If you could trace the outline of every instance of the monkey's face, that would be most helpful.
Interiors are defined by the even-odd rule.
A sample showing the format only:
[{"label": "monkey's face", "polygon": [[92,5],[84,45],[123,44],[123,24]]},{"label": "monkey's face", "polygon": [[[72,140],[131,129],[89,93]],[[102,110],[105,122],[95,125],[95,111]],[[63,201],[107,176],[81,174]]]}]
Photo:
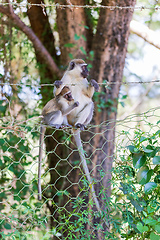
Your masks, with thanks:
[{"label": "monkey's face", "polygon": [[67,92],[69,93],[66,93],[63,97],[68,101],[72,101],[73,99],[71,92]]},{"label": "monkey's face", "polygon": [[80,76],[84,78],[86,78],[89,74],[89,72],[87,68],[87,64],[82,60],[80,59],[76,59],[70,62],[68,70],[70,74],[74,76],[74,77],[78,77]]},{"label": "monkey's face", "polygon": [[81,74],[83,78],[86,78],[89,74],[89,72],[87,68],[87,64],[83,64],[82,66],[81,64],[81,70],[82,70]]}]

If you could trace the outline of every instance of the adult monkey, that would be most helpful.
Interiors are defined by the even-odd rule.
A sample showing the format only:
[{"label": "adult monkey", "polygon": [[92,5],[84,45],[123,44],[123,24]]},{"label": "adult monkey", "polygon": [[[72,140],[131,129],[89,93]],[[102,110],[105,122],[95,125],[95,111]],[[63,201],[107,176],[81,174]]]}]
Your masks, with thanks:
[{"label": "adult monkey", "polygon": [[93,116],[94,105],[92,99],[94,92],[99,90],[99,86],[96,81],[92,79],[89,84],[86,78],[89,74],[87,67],[87,64],[81,59],[75,59],[70,62],[67,70],[64,74],[64,75],[60,81],[55,81],[55,85],[54,94],[57,96],[61,91],[64,86],[69,86],[70,90],[71,88],[72,95],[75,100],[75,101],[79,101],[79,106],[75,109],[67,116],[68,122],[70,124],[73,126],[80,128],[82,130],[84,130],[84,127],[89,124]]},{"label": "adult monkey", "polygon": [[89,74],[87,67],[87,64],[81,59],[75,59],[70,62],[67,70],[61,80],[55,82],[55,86],[54,93],[56,96],[60,93],[63,86],[69,86],[71,90],[73,98],[77,101],[79,102],[79,106],[67,115],[68,123],[77,129],[73,129],[73,134],[80,156],[83,168],[90,186],[92,195],[96,206],[97,210],[101,213],[100,205],[94,190],[93,182],[91,178],[85,157],[80,135],[80,130],[84,130],[85,126],[87,126],[90,122],[93,116],[94,106],[92,99],[94,92],[99,90],[99,86],[97,82],[96,81],[92,79],[89,84],[86,78]]},{"label": "adult monkey", "polygon": [[62,127],[70,126],[68,123],[67,118],[66,116],[77,107],[78,107],[79,103],[79,101],[75,102],[72,96],[70,88],[66,86],[64,86],[59,94],[54,98],[49,101],[44,107],[42,111],[42,122],[40,131],[39,146],[39,152],[38,171],[38,200],[42,200],[41,191],[42,193],[41,186],[41,171],[42,155],[42,151],[44,139],[46,128],[45,124],[46,125],[57,128],[58,129]]}]

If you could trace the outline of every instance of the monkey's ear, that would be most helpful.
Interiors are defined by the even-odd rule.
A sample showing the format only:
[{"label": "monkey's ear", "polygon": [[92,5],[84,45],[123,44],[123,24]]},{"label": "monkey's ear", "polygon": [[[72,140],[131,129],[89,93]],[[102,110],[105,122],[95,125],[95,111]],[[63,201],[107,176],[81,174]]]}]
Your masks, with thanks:
[{"label": "monkey's ear", "polygon": [[73,70],[75,66],[75,63],[74,62],[70,62],[69,69],[69,70]]}]

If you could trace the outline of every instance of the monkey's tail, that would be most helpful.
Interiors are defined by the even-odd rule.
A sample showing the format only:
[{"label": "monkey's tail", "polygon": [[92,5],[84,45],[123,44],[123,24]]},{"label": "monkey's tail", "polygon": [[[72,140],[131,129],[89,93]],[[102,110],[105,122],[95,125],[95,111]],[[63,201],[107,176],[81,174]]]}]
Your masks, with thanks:
[{"label": "monkey's tail", "polygon": [[45,131],[46,127],[45,128],[42,124],[40,130],[39,146],[39,154],[38,169],[38,200],[42,200],[42,196],[41,181],[41,172],[42,158],[42,154],[43,144]]},{"label": "monkey's tail", "polygon": [[91,193],[97,209],[100,213],[102,213],[101,210],[99,203],[99,202],[95,193],[95,188],[94,190],[93,182],[91,178],[89,170],[87,164],[86,159],[84,153],[82,142],[81,143],[80,130],[78,129],[72,129],[74,138],[78,149],[82,164],[83,168],[83,169],[85,173],[91,189]]}]

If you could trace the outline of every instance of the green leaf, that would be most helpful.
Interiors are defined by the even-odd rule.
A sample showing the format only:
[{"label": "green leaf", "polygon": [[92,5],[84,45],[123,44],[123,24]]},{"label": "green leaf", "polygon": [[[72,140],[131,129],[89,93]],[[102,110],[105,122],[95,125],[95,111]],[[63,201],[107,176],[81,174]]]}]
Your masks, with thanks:
[{"label": "green leaf", "polygon": [[133,159],[133,166],[137,169],[141,168],[145,163],[146,161],[146,156],[142,153],[144,152],[139,152],[141,153],[134,153],[132,157]]},{"label": "green leaf", "polygon": [[148,227],[147,226],[143,226],[141,222],[138,222],[137,225],[137,229],[142,233],[148,231]]},{"label": "green leaf", "polygon": [[149,182],[150,179],[153,174],[153,170],[148,170],[150,169],[146,166],[142,166],[144,167],[141,167],[137,175],[137,179],[138,183],[143,185],[144,184],[148,182]]},{"label": "green leaf", "polygon": [[155,212],[155,208],[150,206],[149,204],[147,207],[147,210],[149,214]]},{"label": "green leaf", "polygon": [[0,112],[4,114],[5,114],[8,104],[5,104],[7,103],[3,100],[0,100]]},{"label": "green leaf", "polygon": [[157,186],[158,185],[154,182],[149,182],[145,184],[144,189],[145,194],[148,194],[149,192],[154,190]]},{"label": "green leaf", "polygon": [[155,225],[155,229],[159,234],[160,232],[160,224],[156,224],[158,225]]},{"label": "green leaf", "polygon": [[82,47],[80,47],[80,49],[84,55],[88,55],[87,54],[84,48]]},{"label": "green leaf", "polygon": [[155,176],[154,181],[156,183],[160,183],[160,175],[156,175],[158,176]]},{"label": "green leaf", "polygon": [[143,211],[143,207],[141,207],[138,201],[131,199],[130,201],[131,203],[137,210],[138,211],[140,212]]},{"label": "green leaf", "polygon": [[151,232],[150,236],[150,240],[160,240],[160,236],[156,235],[155,233]]},{"label": "green leaf", "polygon": [[129,184],[125,184],[121,182],[120,185],[123,187],[118,188],[123,191],[124,194],[127,194],[131,192],[132,190],[132,188]]},{"label": "green leaf", "polygon": [[160,164],[160,156],[155,156],[152,161],[153,161],[153,164]]},{"label": "green leaf", "polygon": [[1,138],[0,141],[0,145],[2,148],[2,146],[5,142],[3,138]]},{"label": "green leaf", "polygon": [[140,141],[140,143],[144,141],[149,140],[145,137],[141,136]]},{"label": "green leaf", "polygon": [[90,56],[93,57],[94,57],[94,51],[93,50],[89,52]]},{"label": "green leaf", "polygon": [[143,219],[143,221],[146,225],[147,224],[151,226],[154,226],[157,222],[158,221],[152,218],[153,217],[148,217],[150,218]]},{"label": "green leaf", "polygon": [[0,108],[0,112],[5,113],[6,109],[7,109],[7,105],[3,106],[1,104]]},{"label": "green leaf", "polygon": [[148,216],[146,212],[144,210],[143,212],[144,216],[147,217]]},{"label": "green leaf", "polygon": [[75,46],[75,44],[71,43],[68,43],[64,44],[64,47],[68,47],[71,48]]},{"label": "green leaf", "polygon": [[0,160],[0,167],[4,166],[3,165],[3,163],[1,159]]},{"label": "green leaf", "polygon": [[153,176],[154,172],[151,168],[148,172],[147,177],[147,181],[149,181],[152,176]]},{"label": "green leaf", "polygon": [[74,58],[73,54],[70,53],[68,54],[70,59],[73,59]]},{"label": "green leaf", "polygon": [[125,107],[125,103],[124,102],[120,102],[121,106],[124,108]]},{"label": "green leaf", "polygon": [[89,27],[88,26],[84,26],[84,28],[89,29]]},{"label": "green leaf", "polygon": [[133,145],[129,145],[125,148],[128,148],[131,153],[137,153],[138,149]]},{"label": "green leaf", "polygon": [[123,95],[121,99],[126,99],[128,96],[129,95]]},{"label": "green leaf", "polygon": [[5,229],[10,230],[11,229],[11,225],[7,223],[4,225],[4,227]]},{"label": "green leaf", "polygon": [[89,69],[91,69],[93,67],[92,64],[89,63],[87,67]]},{"label": "green leaf", "polygon": [[82,38],[86,41],[87,41],[86,37],[83,35],[81,35]]},{"label": "green leaf", "polygon": [[8,162],[13,161],[11,158],[7,156],[3,156],[4,161],[10,163]]},{"label": "green leaf", "polygon": [[80,39],[80,36],[76,34],[74,36],[74,40],[76,41]]},{"label": "green leaf", "polygon": [[[153,135],[155,136],[156,135],[160,135],[160,130],[156,131],[157,132]],[[160,121],[160,120],[156,123],[158,124]]]},{"label": "green leaf", "polygon": [[146,147],[142,145],[142,147],[144,151],[144,152],[149,153],[153,152],[153,150],[148,148],[147,147],[149,146]]}]

